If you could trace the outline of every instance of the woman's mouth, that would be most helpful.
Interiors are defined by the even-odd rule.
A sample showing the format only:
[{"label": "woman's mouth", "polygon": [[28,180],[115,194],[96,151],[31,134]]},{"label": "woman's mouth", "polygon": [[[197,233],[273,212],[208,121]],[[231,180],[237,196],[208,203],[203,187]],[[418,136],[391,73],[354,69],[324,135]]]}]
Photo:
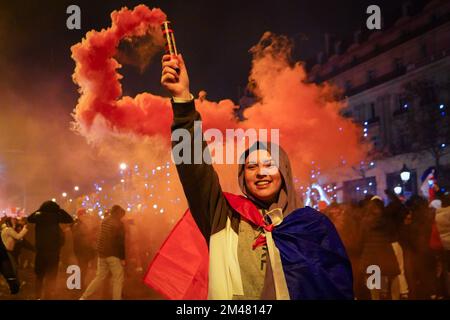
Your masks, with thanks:
[{"label": "woman's mouth", "polygon": [[272,182],[267,180],[266,180],[263,180],[255,182],[256,187],[259,189],[261,188],[261,189],[266,187]]}]

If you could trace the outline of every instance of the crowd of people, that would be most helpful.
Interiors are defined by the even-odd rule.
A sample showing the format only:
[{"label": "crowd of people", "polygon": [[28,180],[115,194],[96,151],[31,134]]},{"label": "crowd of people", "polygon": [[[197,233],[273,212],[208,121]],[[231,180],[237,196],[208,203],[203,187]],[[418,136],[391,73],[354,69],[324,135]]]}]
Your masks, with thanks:
[{"label": "crowd of people", "polygon": [[[149,223],[149,215],[144,214],[128,213],[118,205],[114,206],[101,218],[95,211],[80,209],[70,214],[53,201],[47,201],[41,205],[39,209],[28,216],[23,218],[5,217],[1,219],[0,264],[0,297],[4,299],[71,299],[118,299],[127,298],[131,299],[158,298],[156,294],[143,285],[141,280],[146,266],[156,249],[155,244],[162,241],[162,237],[156,237]],[[67,268],[74,265],[80,269],[80,287],[70,290],[67,285]]]},{"label": "crowd of people", "polygon": [[[386,191],[387,204],[378,196],[368,196],[357,204],[332,204],[323,211],[332,221],[337,229],[343,241],[352,264],[354,279],[354,286],[355,298],[363,300],[372,299],[449,299],[450,227],[450,196],[444,194],[438,195],[436,199],[430,202],[424,197],[416,195],[404,201],[393,193]],[[381,277],[379,286],[374,288],[367,283],[369,277],[373,274],[371,266],[379,267]]]},{"label": "crowd of people", "polygon": [[[72,216],[52,201],[48,201],[26,218],[19,219],[8,217],[2,219],[0,249],[2,283],[0,287],[3,297],[10,298],[24,290],[32,293],[26,299],[98,299],[123,299],[122,291],[125,281],[134,285],[125,298],[160,298],[142,284],[142,276],[157,248],[149,237],[145,238],[147,221],[144,214],[131,217],[119,206],[113,206],[104,219],[81,208]],[[386,192],[386,202],[379,196],[368,196],[358,203],[346,204],[332,203],[321,211],[333,222],[343,242],[352,264],[355,299],[364,300],[377,299],[448,299],[450,287],[449,269],[450,259],[450,195],[438,194],[434,201],[415,195],[405,201],[391,192]],[[81,287],[71,294],[67,294],[65,269],[70,265],[78,265],[81,271]],[[368,286],[368,279],[373,274],[371,266],[379,267],[381,277],[378,286]],[[136,287],[143,289],[141,297],[134,295]],[[31,269],[34,276],[29,276]],[[112,282],[105,281],[109,277]]]}]

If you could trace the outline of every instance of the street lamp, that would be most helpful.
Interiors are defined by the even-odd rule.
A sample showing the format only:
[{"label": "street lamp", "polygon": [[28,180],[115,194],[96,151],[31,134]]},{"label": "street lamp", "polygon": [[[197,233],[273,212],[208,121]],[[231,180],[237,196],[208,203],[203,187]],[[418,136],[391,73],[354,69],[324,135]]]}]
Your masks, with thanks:
[{"label": "street lamp", "polygon": [[402,187],[400,186],[396,186],[394,189],[395,194],[400,195],[402,192]]},{"label": "street lamp", "polygon": [[410,180],[411,174],[410,170],[407,168],[406,164],[404,164],[401,170],[400,175],[403,185],[403,193],[405,193],[406,189],[406,183]]},{"label": "street lamp", "polygon": [[407,168],[406,164],[404,164],[401,170],[400,176],[402,181],[405,183],[408,181],[409,181],[411,174],[410,170]]}]

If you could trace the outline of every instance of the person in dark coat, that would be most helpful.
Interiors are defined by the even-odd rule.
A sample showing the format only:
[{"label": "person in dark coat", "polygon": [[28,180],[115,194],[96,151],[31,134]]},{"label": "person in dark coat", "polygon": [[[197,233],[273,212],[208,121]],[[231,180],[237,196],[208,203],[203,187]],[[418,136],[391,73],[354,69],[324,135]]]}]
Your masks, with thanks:
[{"label": "person in dark coat", "polygon": [[20,289],[20,283],[17,277],[17,272],[14,266],[11,255],[9,254],[2,241],[0,241],[0,273],[4,278],[7,281],[11,294],[18,294]]},{"label": "person in dark coat", "polygon": [[112,293],[113,300],[121,300],[124,278],[125,252],[125,230],[123,222],[121,221],[124,217],[126,212],[123,208],[118,205],[114,205],[111,209],[111,214],[103,220],[97,244],[98,259],[96,276],[90,283],[80,299],[81,300],[87,299],[97,291],[107,277],[110,272],[112,276]]},{"label": "person in dark coat", "polygon": [[36,294],[38,299],[43,298],[50,298],[54,297],[54,293],[59,263],[60,251],[64,241],[61,228],[58,224],[68,224],[73,223],[73,218],[64,210],[60,208],[58,204],[52,201],[47,201],[42,204],[38,210],[33,213],[27,218],[28,222],[36,225],[35,232],[35,241],[36,255],[35,262],[36,284]]},{"label": "person in dark coat", "polygon": [[362,258],[361,256],[362,270],[365,271],[370,266],[379,266],[381,273],[381,291],[375,289],[371,291],[372,299],[391,299],[391,289],[392,280],[401,273],[398,264],[392,245],[392,236],[389,221],[386,216],[383,202],[379,197],[375,196],[367,203],[365,210],[365,216],[362,222],[363,245]]}]

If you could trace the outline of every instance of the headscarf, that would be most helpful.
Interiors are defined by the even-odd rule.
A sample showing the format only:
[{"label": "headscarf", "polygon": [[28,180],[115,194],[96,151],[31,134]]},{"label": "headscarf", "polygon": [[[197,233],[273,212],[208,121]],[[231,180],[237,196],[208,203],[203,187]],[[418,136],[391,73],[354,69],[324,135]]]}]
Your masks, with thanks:
[{"label": "headscarf", "polygon": [[[266,143],[258,141],[254,144],[242,154],[238,172],[238,179],[240,188],[243,193],[259,207],[264,209],[271,210],[279,207],[282,210],[285,217],[298,208],[303,207],[295,191],[293,177],[290,162],[287,154],[281,147],[274,143]],[[247,189],[245,182],[245,161],[250,154],[251,153],[257,150],[265,150],[269,152],[279,170],[282,177],[282,185],[277,200],[269,205],[253,196]],[[274,151],[272,155],[272,150]]]}]

